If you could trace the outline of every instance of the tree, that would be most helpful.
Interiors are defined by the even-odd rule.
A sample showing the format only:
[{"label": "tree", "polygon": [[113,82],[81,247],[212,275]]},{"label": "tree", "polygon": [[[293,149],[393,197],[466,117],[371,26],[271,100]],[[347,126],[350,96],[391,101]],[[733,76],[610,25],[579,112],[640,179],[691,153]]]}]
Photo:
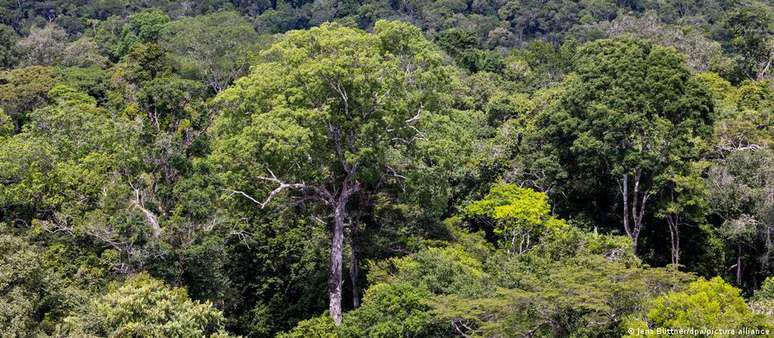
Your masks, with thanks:
[{"label": "tree", "polygon": [[164,283],[145,274],[139,274],[129,278],[121,285],[113,285],[106,294],[94,300],[84,308],[82,312],[65,319],[61,333],[66,335],[93,336],[132,337],[140,336],[149,337],[228,337],[223,328],[224,319],[222,313],[210,304],[190,300],[185,289],[168,287]]},{"label": "tree", "polygon": [[662,198],[661,206],[658,215],[666,220],[669,229],[671,249],[671,264],[677,267],[679,263],[680,253],[680,227],[686,222],[701,223],[709,209],[706,196],[707,192],[704,179],[701,175],[709,164],[702,162],[689,163],[683,168],[678,169],[674,168],[668,169],[666,174],[662,176],[666,179],[664,192],[666,196]]},{"label": "tree", "polygon": [[454,294],[430,298],[434,323],[451,323],[453,333],[459,336],[514,337],[528,336],[547,337],[609,337],[621,335],[621,319],[636,312],[643,300],[680,285],[690,276],[663,269],[645,269],[596,255],[569,257],[564,260],[543,265],[534,256],[529,260],[498,261],[492,269],[510,279],[511,287],[501,287],[492,292],[476,298]]},{"label": "tree", "polygon": [[129,52],[135,44],[140,43],[148,44],[157,42],[164,27],[169,23],[170,19],[166,14],[159,10],[150,10],[138,13],[129,16],[122,30],[120,40],[116,54],[122,56]]},{"label": "tree", "polygon": [[430,308],[426,301],[431,296],[425,289],[414,287],[406,283],[396,283],[394,284],[377,284],[368,289],[364,298],[364,306],[346,314],[345,323],[340,330],[339,336],[344,337],[408,337],[426,336],[433,318],[429,312]]},{"label": "tree", "polygon": [[7,71],[0,71],[0,105],[12,119],[16,133],[21,131],[21,127],[26,121],[28,113],[46,103],[48,91],[58,82],[58,75],[54,69],[50,67],[36,66],[20,68]]},{"label": "tree", "polygon": [[599,24],[610,37],[619,37],[629,35],[648,40],[658,45],[673,47],[685,55],[688,66],[698,71],[705,71],[717,65],[723,58],[723,51],[719,42],[709,39],[702,30],[663,24],[656,12],[648,12],[640,18],[623,14],[612,21]]},{"label": "tree", "polygon": [[[635,312],[642,300],[679,286],[691,275],[671,270],[644,268],[631,251],[631,243],[623,236],[599,235],[568,226],[561,231],[543,237],[528,251],[520,255],[512,255],[504,249],[493,250],[491,246],[476,244],[484,240],[480,234],[470,234],[461,229],[453,244],[441,248],[431,247],[407,256],[376,262],[369,267],[369,280],[375,285],[367,291],[362,307],[345,314],[343,323],[335,333],[339,336],[390,335],[411,333],[431,337],[466,336],[521,336],[530,334],[538,336],[612,336],[620,334],[620,318]],[[424,302],[412,301],[416,293],[424,293]],[[396,326],[395,321],[405,321],[406,325]],[[321,331],[325,328],[319,321],[316,327]],[[369,297],[376,295],[383,299]]]},{"label": "tree", "polygon": [[756,80],[763,80],[767,78],[774,59],[774,43],[771,39],[773,18],[770,11],[758,6],[751,6],[735,10],[728,16],[724,23],[723,32],[726,36],[726,48],[738,56],[737,65],[741,73],[736,80],[740,82],[745,78]]},{"label": "tree", "polygon": [[15,31],[11,27],[1,24],[0,25],[0,68],[9,68],[15,63],[16,59],[15,51],[15,47],[18,37]]},{"label": "tree", "polygon": [[749,215],[743,214],[737,218],[725,220],[719,230],[724,238],[736,248],[736,263],[730,267],[736,269],[736,285],[742,286],[742,248],[752,242],[754,238],[758,224],[757,220],[753,217]]},{"label": "tree", "polygon": [[135,268],[126,262],[146,253],[136,247],[146,239],[160,236],[161,229],[153,212],[148,209],[143,194],[132,188],[138,165],[136,128],[125,117],[113,116],[96,105],[95,99],[64,85],[56,85],[47,95],[54,103],[50,106],[33,111],[22,132],[4,140],[0,148],[0,179],[4,183],[0,188],[0,201],[3,206],[2,219],[25,229],[36,223],[42,230],[84,236],[113,249],[119,254],[118,271],[125,272]]},{"label": "tree", "polygon": [[751,299],[750,306],[753,312],[756,313],[769,316],[770,319],[774,319],[774,277],[767,277],[761,285],[759,289],[755,291],[754,295]]},{"label": "tree", "polygon": [[102,68],[108,65],[108,59],[99,52],[97,44],[92,38],[86,37],[82,37],[66,45],[62,53],[62,64],[66,66],[79,67],[83,67],[96,66]]},{"label": "tree", "polygon": [[53,23],[49,23],[44,28],[32,27],[28,36],[18,41],[17,46],[20,52],[20,63],[27,66],[34,65],[53,65],[58,64],[61,60],[65,45],[67,41],[67,33],[60,27]]},{"label": "tree", "polygon": [[[742,265],[747,264],[749,272],[755,271],[754,266],[760,264],[763,279],[770,274],[772,267],[772,253],[774,253],[774,242],[771,218],[774,213],[774,206],[769,198],[771,184],[774,180],[774,155],[770,149],[760,149],[752,148],[732,151],[716,161],[709,169],[706,186],[710,187],[708,200],[712,211],[720,220],[719,231],[734,254],[729,255],[736,258],[728,270],[735,269],[737,287],[743,286],[745,269]],[[745,260],[747,254],[758,256],[756,260]]]},{"label": "tree", "polygon": [[248,57],[255,52],[255,46],[258,36],[251,24],[236,12],[218,12],[213,14],[174,21],[167,25],[160,34],[160,45],[172,52],[185,69],[189,69],[198,75],[214,92],[219,92],[228,86],[231,82],[245,73],[249,66]]},{"label": "tree", "polygon": [[429,248],[406,257],[387,259],[370,265],[369,281],[373,283],[408,283],[434,294],[454,294],[464,296],[470,296],[485,293],[491,289],[490,276],[484,271],[484,267],[480,259],[471,253],[466,251],[462,245],[452,245],[442,248]]},{"label": "tree", "polygon": [[3,234],[0,238],[0,301],[4,305],[0,309],[0,329],[5,337],[22,337],[34,333],[39,322],[38,314],[42,312],[46,302],[48,285],[49,281],[42,266],[39,253],[32,247],[19,238]]},{"label": "tree", "polygon": [[531,240],[538,241],[545,232],[561,231],[567,224],[550,216],[550,208],[546,194],[526,188],[521,188],[513,184],[506,184],[500,183],[492,186],[487,194],[482,200],[476,201],[467,206],[466,213],[472,216],[485,216],[497,222],[494,230],[495,234],[502,236],[509,247],[508,252],[515,254],[522,254],[531,248]]},{"label": "tree", "polygon": [[14,131],[14,127],[13,122],[10,116],[5,113],[1,107],[0,109],[0,137],[7,137],[12,136]]},{"label": "tree", "polygon": [[748,306],[740,295],[740,290],[729,284],[718,276],[709,280],[701,279],[691,283],[682,291],[674,291],[654,299],[647,309],[645,320],[634,320],[623,325],[627,327],[635,327],[642,326],[643,322],[649,327],[681,329],[699,328],[714,329],[765,329],[770,327],[762,316],[752,313]]},{"label": "tree", "polygon": [[756,290],[753,298],[758,300],[763,299],[774,299],[774,277],[767,277],[761,285],[760,289]]},{"label": "tree", "polygon": [[[634,243],[636,250],[651,197],[659,192],[658,179],[670,162],[684,162],[700,155],[705,140],[709,135],[713,107],[710,95],[689,72],[681,56],[673,50],[656,46],[637,40],[617,39],[591,42],[579,48],[575,65],[575,74],[563,82],[564,91],[556,104],[551,106],[538,119],[537,126],[570,176],[563,184],[571,190],[563,192],[569,195],[578,194],[576,198],[602,192],[605,197],[615,194],[619,198],[624,230]],[[618,185],[618,192],[610,191],[608,187]],[[608,203],[604,200],[596,203]]]},{"label": "tree", "polygon": [[[441,58],[417,28],[398,22],[377,22],[373,34],[329,23],[306,31],[293,31],[262,54],[262,61],[255,65],[249,75],[241,79],[231,88],[222,92],[215,101],[225,108],[214,124],[213,160],[221,166],[233,194],[244,197],[263,208],[289,190],[296,203],[313,202],[323,216],[330,214],[331,244],[328,291],[330,314],[337,324],[341,322],[342,260],[345,231],[349,216],[347,206],[356,194],[377,188],[382,181],[401,176],[396,170],[402,163],[392,163],[423,137],[422,128],[437,114],[444,114],[447,104],[441,94],[453,80],[449,70],[441,64]],[[254,199],[255,192],[268,191],[265,198]],[[255,178],[268,185],[254,186]]]}]

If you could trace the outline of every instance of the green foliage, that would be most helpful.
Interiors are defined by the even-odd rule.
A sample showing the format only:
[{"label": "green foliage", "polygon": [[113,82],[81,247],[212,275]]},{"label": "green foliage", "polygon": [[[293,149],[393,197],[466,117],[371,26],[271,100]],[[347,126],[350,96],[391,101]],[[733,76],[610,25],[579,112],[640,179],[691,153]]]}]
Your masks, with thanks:
[{"label": "green foliage", "polygon": [[21,39],[17,42],[17,46],[20,56],[20,64],[27,66],[38,65],[49,66],[59,64],[61,61],[63,52],[67,37],[67,33],[60,27],[53,23],[47,23],[43,28],[31,27],[29,35]]},{"label": "green foliage", "polygon": [[[529,333],[550,336],[607,336],[620,334],[620,318],[639,311],[647,298],[680,286],[692,276],[676,271],[643,267],[631,253],[631,245],[626,239],[587,233],[571,227],[553,237],[548,236],[529,251],[519,256],[509,255],[501,251],[488,253],[477,258],[458,246],[425,249],[409,257],[378,262],[370,267],[369,280],[381,291],[384,285],[399,286],[405,284],[430,292],[426,297],[430,320],[421,325],[423,336],[446,336],[454,334],[493,336],[517,336]],[[382,321],[370,321],[364,326],[373,329],[394,321],[380,314]],[[351,325],[362,321],[347,321],[353,317],[345,316],[340,335]],[[381,312],[389,311],[398,301],[379,305]],[[362,307],[350,313],[354,316],[370,305],[367,297]],[[376,331],[360,331],[360,335],[374,335]]]},{"label": "green foliage", "polygon": [[169,23],[160,33],[160,44],[165,48],[173,52],[177,61],[182,65],[184,71],[189,71],[193,73],[216,92],[226,88],[231,82],[245,73],[248,67],[248,58],[255,50],[254,46],[259,37],[248,21],[235,12],[219,12],[209,15],[179,20]]},{"label": "green foliage", "polygon": [[679,273],[654,269],[631,268],[618,262],[611,262],[600,256],[568,260],[564,263],[556,264],[547,270],[541,270],[510,277],[520,281],[518,287],[499,289],[486,297],[471,299],[453,295],[439,297],[433,300],[433,317],[440,322],[451,322],[457,333],[490,336],[519,336],[531,333],[540,336],[578,336],[601,337],[621,335],[618,325],[625,315],[638,311],[640,305],[648,295],[658,294],[683,282],[687,278]]},{"label": "green foliage", "polygon": [[[560,220],[555,219],[549,215],[550,208],[546,194],[538,192],[528,188],[522,188],[512,184],[499,183],[492,186],[484,198],[467,206],[466,213],[471,216],[484,216],[495,220],[497,224],[494,230],[496,234],[503,236],[506,242],[510,242],[510,251],[522,253],[530,247],[530,236],[537,241],[543,234],[559,231],[566,227],[566,223]],[[516,247],[516,241],[520,241],[518,251]]]},{"label": "green foliage", "polygon": [[51,88],[57,83],[58,79],[55,69],[49,67],[37,66],[18,68],[7,71],[0,71],[0,105],[13,120],[15,128],[17,132],[21,129],[21,125],[26,121],[26,114],[46,103],[46,95]]},{"label": "green foliage", "polygon": [[16,32],[10,27],[4,24],[0,24],[0,68],[10,68],[14,64],[16,60],[16,56],[14,52],[14,47],[18,38]]},{"label": "green foliage", "polygon": [[369,288],[363,300],[364,306],[346,314],[342,325],[338,331],[338,337],[416,337],[427,336],[432,318],[429,312],[430,307],[425,303],[430,294],[423,288],[418,288],[406,283],[398,283],[396,284],[376,284]]},{"label": "green foliage", "polygon": [[482,262],[467,253],[463,247],[450,246],[445,248],[430,248],[419,252],[409,257],[391,259],[379,262],[370,268],[369,281],[373,284],[394,281],[407,282],[436,294],[451,294],[472,295],[486,292],[488,285],[488,276],[483,270]]},{"label": "green foliage", "polygon": [[[659,157],[702,141],[695,139],[707,135],[707,125],[711,123],[712,106],[707,95],[689,75],[682,62],[682,58],[671,50],[651,46],[642,42],[622,40],[602,40],[585,46],[580,50],[576,68],[578,77],[569,80],[569,92],[558,116],[569,116],[568,127],[575,123],[580,129],[569,133],[574,139],[571,149],[577,156],[582,154],[587,157],[580,160],[580,169],[589,170],[598,169],[602,159],[608,159],[612,167],[608,169],[615,175],[625,173],[638,167],[648,171],[657,171],[660,163]],[[639,133],[621,147],[616,147],[612,144],[634,133]],[[674,153],[674,156],[684,156],[693,154]],[[597,124],[590,124],[589,120],[598,120]],[[673,141],[668,144],[664,142],[668,137]]]},{"label": "green foliage", "polygon": [[442,32],[435,38],[440,47],[444,48],[457,62],[460,67],[474,72],[483,71],[496,72],[501,71],[504,66],[502,57],[499,53],[491,51],[477,49],[479,42],[474,32],[465,31],[454,28]]},{"label": "green foliage", "polygon": [[[118,175],[119,170],[132,170],[133,164],[137,164],[132,144],[136,141],[136,134],[128,121],[110,116],[106,111],[98,107],[94,98],[64,85],[57,85],[49,91],[47,96],[53,101],[53,105],[36,110],[29,114],[30,121],[24,126],[23,131],[6,140],[0,147],[0,175],[5,183],[0,189],[0,198],[6,210],[19,222],[30,224],[33,219],[43,220],[42,225],[46,230],[73,231],[105,235],[111,232],[116,223],[106,223],[107,229],[98,227],[93,210],[101,208],[109,209],[111,204],[129,196],[126,188],[120,189],[122,182]],[[130,209],[129,214],[136,212]]]},{"label": "green foliage", "polygon": [[761,6],[751,6],[733,11],[729,14],[724,23],[722,32],[726,35],[726,47],[738,58],[737,63],[738,71],[735,80],[740,81],[746,78],[760,80],[765,76],[766,62],[771,62],[772,34],[772,20],[771,11]]},{"label": "green foliage", "polygon": [[46,292],[48,281],[45,271],[42,266],[39,254],[34,248],[18,238],[6,235],[0,235],[0,301],[3,305],[0,311],[0,329],[3,333],[3,337],[24,337],[36,332],[39,326],[39,322],[44,311],[47,296]]},{"label": "green foliage", "polygon": [[[730,251],[729,258],[734,260],[729,265],[741,263],[742,267],[737,269],[738,278],[742,278],[740,272],[746,265],[763,263],[760,279],[765,279],[770,274],[771,250],[772,246],[768,240],[769,226],[773,209],[771,204],[766,202],[765,195],[772,178],[772,154],[770,149],[750,149],[730,152],[725,158],[719,159],[709,168],[707,184],[710,188],[709,205],[715,214],[720,216],[724,220],[719,224],[718,231]],[[751,254],[757,258],[757,262],[753,259],[749,260],[745,259],[744,254]]]},{"label": "green foliage", "polygon": [[109,61],[105,56],[101,55],[96,42],[91,37],[83,37],[72,42],[66,46],[62,52],[62,64],[65,66],[89,67],[94,66],[103,68],[107,66]]},{"label": "green foliage", "polygon": [[[527,159],[542,164],[536,167],[525,163],[527,174],[525,183],[548,187],[557,199],[556,210],[560,213],[571,213],[579,209],[596,224],[620,224],[622,216],[625,231],[638,246],[640,234],[654,211],[651,196],[663,192],[665,179],[673,169],[669,166],[681,167],[691,161],[702,157],[710,135],[714,112],[712,98],[703,85],[689,72],[682,57],[672,49],[656,46],[640,40],[622,39],[606,39],[587,43],[578,48],[573,66],[575,73],[565,79],[556,94],[534,119],[534,129],[528,129]],[[616,209],[599,210],[603,206],[618,205]],[[537,183],[532,177],[541,178]],[[556,162],[561,166],[554,169]]]},{"label": "green foliage", "polygon": [[[654,299],[647,310],[647,323],[648,327],[680,328],[735,329],[747,328],[751,329],[755,328],[762,329],[771,326],[765,322],[763,317],[753,314],[740,295],[740,291],[719,277],[709,280],[700,279],[689,284],[687,289],[679,292],[672,292]],[[624,325],[639,325],[635,322]]]},{"label": "green foliage", "polygon": [[337,330],[335,323],[327,312],[319,316],[309,319],[301,321],[290,331],[281,333],[276,336],[279,338],[333,338],[338,337]]},{"label": "green foliage", "polygon": [[58,73],[62,83],[88,94],[96,99],[100,103],[106,100],[108,85],[110,78],[110,73],[96,66],[85,67],[87,68],[77,67],[58,68]]},{"label": "green foliage", "polygon": [[[330,239],[326,229],[315,222],[288,213],[272,219],[267,219],[236,229],[251,236],[243,241],[231,240],[227,248],[228,254],[224,269],[228,274],[228,282],[241,287],[226,294],[226,310],[233,309],[228,314],[232,319],[231,327],[245,334],[270,335],[275,332],[291,329],[298,321],[314,317],[327,308],[327,299],[323,291],[326,286],[326,281]],[[209,264],[206,260],[200,264]]]},{"label": "green foliage", "polygon": [[494,184],[488,194],[481,200],[473,203],[466,208],[466,212],[470,215],[475,216],[486,216],[498,220],[505,220],[530,224],[539,224],[543,222],[544,218],[548,216],[550,209],[548,204],[546,195],[527,188],[521,188],[513,184]]},{"label": "green foliage", "polygon": [[760,289],[756,290],[754,298],[759,300],[766,299],[774,299],[774,277],[767,277],[761,285]]},{"label": "green foliage", "polygon": [[[773,177],[772,5],[764,1],[531,1],[336,1],[0,0],[0,337],[65,336],[274,336],[279,332],[288,337],[437,337],[466,336],[615,337],[634,327],[724,325],[762,328],[774,321],[772,293],[774,204],[770,203]],[[338,327],[325,311],[332,250],[342,259],[341,280],[343,323]],[[716,280],[695,282],[695,275],[733,279],[737,289]],[[625,208],[629,227],[620,227]]]},{"label": "green foliage", "polygon": [[223,314],[210,304],[189,300],[185,289],[168,287],[164,283],[145,274],[140,274],[130,278],[120,285],[115,285],[103,296],[94,300],[79,314],[65,319],[62,333],[69,335],[127,337],[176,337],[207,336],[218,337],[225,336],[223,329]]},{"label": "green foliage", "polygon": [[[329,24],[309,31],[295,31],[263,53],[264,61],[254,66],[250,75],[239,80],[235,86],[223,92],[216,100],[228,108],[214,124],[214,157],[230,167],[261,176],[266,175],[266,169],[287,174],[286,180],[315,182],[328,172],[339,172],[343,167],[357,167],[357,177],[365,182],[375,182],[380,177],[379,172],[401,147],[391,141],[396,138],[409,141],[413,132],[405,123],[418,112],[443,113],[444,103],[440,89],[449,82],[449,71],[440,65],[440,58],[415,28],[397,22],[380,22],[373,34]],[[397,70],[408,62],[423,66],[407,73]],[[351,135],[347,141],[339,140],[337,135]],[[338,151],[335,147],[336,142],[345,142]],[[388,130],[395,131],[391,137],[385,137]],[[328,128],[339,131],[331,135]],[[293,163],[305,163],[300,168]]]},{"label": "green foliage", "polygon": [[767,277],[761,285],[760,289],[756,290],[749,304],[752,312],[765,316],[768,316],[770,324],[774,318],[774,277]]},{"label": "green foliage", "polygon": [[8,115],[0,108],[0,137],[7,137],[12,135],[14,131],[14,127],[13,122],[10,116]]},{"label": "green foliage", "polygon": [[171,19],[163,12],[156,10],[149,11],[138,13],[128,17],[126,24],[124,25],[121,40],[117,52],[118,55],[124,55],[132,49],[135,44],[140,43],[155,43],[158,39],[165,26]]}]

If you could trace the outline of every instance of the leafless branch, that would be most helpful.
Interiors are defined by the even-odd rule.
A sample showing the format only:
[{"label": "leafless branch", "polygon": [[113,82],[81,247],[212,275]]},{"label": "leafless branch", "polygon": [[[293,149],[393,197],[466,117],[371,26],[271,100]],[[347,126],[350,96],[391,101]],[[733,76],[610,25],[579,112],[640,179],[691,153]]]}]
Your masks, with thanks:
[{"label": "leafless branch", "polygon": [[278,178],[270,169],[267,169],[271,177],[261,176],[257,177],[258,179],[270,182],[276,183],[278,186],[268,194],[266,198],[262,202],[259,200],[242,191],[236,190],[231,190],[231,195],[237,194],[241,195],[256,204],[262,209],[263,209],[279,194],[285,190],[291,190],[291,189],[308,191],[314,194],[316,198],[320,199],[327,204],[331,204],[333,200],[332,196],[328,191],[323,188],[303,183],[286,183]]},{"label": "leafless branch", "polygon": [[139,188],[135,188],[130,182],[130,186],[133,190],[135,195],[135,199],[133,202],[134,207],[138,208],[144,215],[146,222],[150,225],[152,230],[152,234],[154,238],[159,238],[161,234],[162,230],[158,222],[156,215],[152,212],[144,207],[144,203],[142,195]]}]

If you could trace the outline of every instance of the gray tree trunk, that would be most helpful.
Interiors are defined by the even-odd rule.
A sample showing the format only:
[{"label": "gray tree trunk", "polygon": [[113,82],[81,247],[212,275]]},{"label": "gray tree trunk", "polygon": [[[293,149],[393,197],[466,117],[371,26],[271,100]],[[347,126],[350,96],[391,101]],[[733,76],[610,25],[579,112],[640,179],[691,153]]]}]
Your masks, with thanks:
[{"label": "gray tree trunk", "polygon": [[338,201],[334,213],[334,223],[331,247],[328,284],[329,302],[329,312],[335,323],[339,325],[342,319],[342,259],[344,236],[344,226],[346,214],[345,209],[346,201]]}]

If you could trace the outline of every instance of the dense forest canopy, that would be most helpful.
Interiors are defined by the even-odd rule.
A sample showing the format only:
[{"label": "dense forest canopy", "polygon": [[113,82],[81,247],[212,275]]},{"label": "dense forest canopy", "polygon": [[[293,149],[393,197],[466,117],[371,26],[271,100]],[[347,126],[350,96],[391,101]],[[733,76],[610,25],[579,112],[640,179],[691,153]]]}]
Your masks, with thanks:
[{"label": "dense forest canopy", "polygon": [[604,337],[658,335],[656,329],[719,330],[736,337],[771,336],[774,326],[774,5],[754,0],[639,0],[246,1],[84,0],[0,1],[0,337],[450,337]]}]

